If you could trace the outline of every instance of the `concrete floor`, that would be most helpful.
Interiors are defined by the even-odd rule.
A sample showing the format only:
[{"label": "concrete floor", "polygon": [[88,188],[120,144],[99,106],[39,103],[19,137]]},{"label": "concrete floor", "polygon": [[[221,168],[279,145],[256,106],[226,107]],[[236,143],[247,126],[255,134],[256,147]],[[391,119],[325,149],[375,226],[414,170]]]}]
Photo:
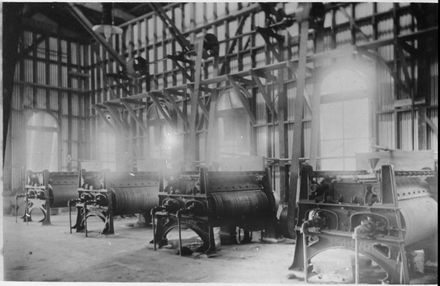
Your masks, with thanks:
[{"label": "concrete floor", "polygon": [[294,244],[271,244],[253,243],[245,245],[223,246],[216,256],[208,258],[203,255],[196,257],[179,257],[174,249],[152,250],[148,243],[152,238],[152,229],[127,226],[136,222],[137,218],[119,219],[115,221],[115,235],[104,236],[98,233],[99,225],[94,223],[90,228],[97,230],[87,238],[81,233],[68,234],[68,215],[64,213],[51,217],[53,225],[43,226],[37,222],[25,223],[19,220],[17,224],[14,217],[4,217],[4,279],[15,281],[91,281],[114,282],[206,282],[293,283],[287,278],[289,264],[292,263]]},{"label": "concrete floor", "polygon": [[[27,224],[20,220],[16,223],[14,217],[5,216],[3,228],[4,234],[4,279],[10,281],[72,281],[105,282],[175,282],[260,283],[268,284],[279,283],[302,284],[302,280],[296,278],[288,269],[293,260],[294,244],[290,243],[267,244],[258,242],[256,238],[253,243],[242,245],[223,245],[220,251],[209,258],[205,255],[182,257],[176,255],[176,249],[161,249],[155,252],[149,243],[152,238],[152,228],[136,227],[137,217],[115,219],[115,235],[99,235],[103,223],[93,222],[89,224],[91,230],[90,237],[86,238],[83,233],[69,234],[67,213],[52,216],[52,226],[43,226],[36,220]],[[336,253],[330,253],[320,258],[314,258],[314,268],[322,270],[326,273],[310,278],[311,283],[349,283],[353,281],[349,256],[342,256]],[[381,273],[371,274],[369,278],[376,279]],[[189,237],[193,234],[186,231],[183,236]],[[431,283],[426,280],[419,280],[418,283]]]}]

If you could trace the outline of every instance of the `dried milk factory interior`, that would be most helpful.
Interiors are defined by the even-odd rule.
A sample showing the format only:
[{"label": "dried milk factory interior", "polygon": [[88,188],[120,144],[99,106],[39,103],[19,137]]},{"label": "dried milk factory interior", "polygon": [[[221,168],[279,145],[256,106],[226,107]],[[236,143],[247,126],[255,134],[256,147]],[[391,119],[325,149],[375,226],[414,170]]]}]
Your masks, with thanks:
[{"label": "dried milk factory interior", "polygon": [[93,2],[0,2],[2,66],[2,195],[0,278],[4,282],[56,282],[153,283],[302,284],[438,284],[438,2],[425,2],[135,2],[129,1]]}]

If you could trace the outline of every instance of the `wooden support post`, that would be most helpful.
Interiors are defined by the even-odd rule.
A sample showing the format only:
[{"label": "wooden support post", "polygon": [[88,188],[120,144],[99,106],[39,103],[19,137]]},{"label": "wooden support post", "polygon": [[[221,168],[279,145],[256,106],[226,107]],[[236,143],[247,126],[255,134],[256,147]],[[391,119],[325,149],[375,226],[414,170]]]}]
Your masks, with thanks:
[{"label": "wooden support post", "polygon": [[[73,132],[72,111],[73,106],[72,105],[72,100],[73,94],[71,91],[67,93],[67,105],[68,111],[67,109],[68,117],[68,128],[67,149],[67,154],[71,156],[72,156],[72,146],[73,142],[72,137]],[[67,42],[67,61],[70,66],[72,64],[71,61],[72,54],[71,47],[72,43],[68,41]],[[72,78],[69,76],[67,76],[67,83],[69,88],[72,88]],[[68,171],[72,171],[72,161],[68,159],[67,165],[67,169]],[[75,160],[76,158],[71,157]]]},{"label": "wooden support post", "polygon": [[208,131],[206,151],[206,162],[211,163],[218,160],[217,156],[217,152],[214,151],[218,149],[217,140],[218,138],[216,114],[217,105],[218,91],[214,91],[211,95],[210,107],[209,112]]},{"label": "wooden support post", "polygon": [[291,237],[295,237],[296,214],[295,216],[297,200],[296,202],[297,192],[297,187],[300,169],[300,160],[303,143],[302,121],[303,117],[304,101],[304,95],[306,75],[306,67],[307,45],[309,24],[308,20],[311,3],[304,3],[303,14],[304,12],[303,19],[300,24],[299,61],[297,79],[297,92],[294,107],[294,131],[292,145],[292,159],[290,169],[289,199],[288,204],[288,213],[287,217],[288,223],[288,231]]},{"label": "wooden support post", "polygon": [[192,170],[192,163],[198,160],[198,145],[196,131],[196,124],[199,98],[201,75],[202,63],[203,49],[203,45],[204,37],[200,37],[196,40],[195,47],[196,51],[195,74],[195,79],[194,87],[193,91],[191,95],[191,104],[190,127],[189,150],[189,163],[190,165],[186,167]]},{"label": "wooden support post", "polygon": [[[287,91],[285,85],[285,81],[284,76],[285,72],[282,68],[278,70],[278,113],[277,120],[278,118],[279,154],[279,158],[287,158],[289,154],[288,153],[288,128],[286,123],[288,111],[287,108]],[[288,169],[285,161],[281,161],[279,165],[280,181],[280,203],[283,204],[287,202],[287,193],[289,185],[288,177],[289,179]]]},{"label": "wooden support post", "polygon": [[[61,41],[60,37],[57,37],[56,42],[57,40],[57,76],[58,80],[57,82],[58,86],[63,86],[63,79],[62,75],[63,71],[62,66],[62,55],[63,53],[62,48]],[[57,142],[58,148],[57,152],[58,162],[58,169],[61,170],[63,161],[62,154],[63,146],[62,136],[57,136]],[[63,113],[62,109],[62,105],[63,95],[61,90],[57,90],[57,110],[58,108],[57,117],[58,121],[61,122],[62,115]],[[65,128],[60,126],[59,131],[61,132],[61,128]]]},{"label": "wooden support post", "polygon": [[[314,80],[313,93],[311,103],[308,104],[311,106],[312,118],[311,126],[310,157],[309,163],[315,171],[317,169],[317,159],[319,155],[320,143],[320,110],[321,88],[321,82],[322,78],[320,66],[321,64],[321,60],[316,60],[315,63],[313,75]],[[323,26],[321,26],[316,28],[315,49],[315,53],[319,53],[323,52],[325,48],[324,41],[325,32]]]}]

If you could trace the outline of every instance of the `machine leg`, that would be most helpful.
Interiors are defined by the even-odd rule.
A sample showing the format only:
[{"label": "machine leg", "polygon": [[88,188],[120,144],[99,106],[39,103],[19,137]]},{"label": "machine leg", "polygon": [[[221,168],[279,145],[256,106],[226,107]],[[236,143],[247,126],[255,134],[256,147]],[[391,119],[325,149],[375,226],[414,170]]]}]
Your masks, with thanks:
[{"label": "machine leg", "polygon": [[87,225],[87,202],[85,202],[84,205],[83,214],[83,218],[85,231],[85,235],[86,237],[88,236]]},{"label": "machine leg", "polygon": [[72,234],[72,230],[71,219],[71,203],[69,199],[68,203],[69,213],[69,230],[70,234]]},{"label": "machine leg", "polygon": [[307,248],[307,235],[303,232],[302,238],[303,240],[303,256],[304,278],[304,282],[307,283],[308,283],[308,265]]},{"label": "machine leg", "polygon": [[184,255],[182,253],[182,246],[181,229],[180,217],[180,213],[178,210],[176,214],[177,220],[178,231],[179,241],[179,252],[180,256]]},{"label": "machine leg", "polygon": [[155,214],[153,209],[151,213],[152,220],[153,236],[153,248],[156,252],[156,231]]},{"label": "machine leg", "polygon": [[45,193],[45,199],[46,197],[45,204],[45,211],[46,213],[44,218],[42,222],[42,225],[51,225],[51,219],[50,215],[51,210],[50,203],[50,197],[49,192],[46,188]]},{"label": "machine leg", "polygon": [[354,237],[355,243],[355,284],[359,284],[359,244],[357,236]]},{"label": "machine leg", "polygon": [[15,220],[17,224],[18,209],[18,198],[16,195],[15,200],[16,204],[15,205]]}]

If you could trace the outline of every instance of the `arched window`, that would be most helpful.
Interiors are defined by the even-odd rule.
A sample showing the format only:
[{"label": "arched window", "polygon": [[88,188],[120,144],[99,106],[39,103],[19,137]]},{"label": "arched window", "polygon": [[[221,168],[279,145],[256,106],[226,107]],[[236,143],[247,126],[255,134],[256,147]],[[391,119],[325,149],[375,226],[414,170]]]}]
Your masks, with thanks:
[{"label": "arched window", "polygon": [[320,165],[322,170],[356,170],[355,153],[369,152],[371,148],[372,124],[370,101],[371,93],[371,85],[369,68],[351,64],[353,65],[338,66],[325,75],[322,81],[321,86],[320,123]]},{"label": "arched window", "polygon": [[26,128],[26,169],[34,171],[41,171],[47,169],[50,171],[58,171],[58,143],[59,129],[57,121],[52,115],[44,112],[33,112],[27,121]]}]

